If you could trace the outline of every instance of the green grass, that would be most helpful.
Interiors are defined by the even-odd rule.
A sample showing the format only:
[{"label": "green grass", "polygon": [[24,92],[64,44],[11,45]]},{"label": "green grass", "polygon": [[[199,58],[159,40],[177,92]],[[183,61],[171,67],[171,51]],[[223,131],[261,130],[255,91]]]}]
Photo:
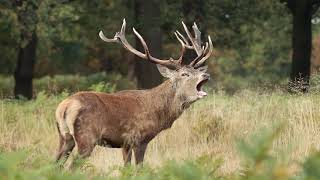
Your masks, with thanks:
[{"label": "green grass", "polygon": [[90,158],[79,165],[72,171],[61,169],[54,164],[53,160],[58,142],[54,116],[55,108],[61,100],[69,95],[66,93],[50,96],[44,93],[39,93],[37,99],[30,101],[0,99],[0,179],[104,179],[108,178],[115,179],[320,179],[320,154],[318,150],[320,146],[320,110],[319,106],[320,94],[312,93],[304,95],[292,95],[280,92],[269,92],[244,90],[232,96],[227,95],[222,92],[213,93],[205,99],[196,103],[183,114],[174,124],[172,128],[159,134],[150,144],[146,153],[145,166],[141,167],[130,166],[122,169],[122,159],[120,150],[97,147]]}]

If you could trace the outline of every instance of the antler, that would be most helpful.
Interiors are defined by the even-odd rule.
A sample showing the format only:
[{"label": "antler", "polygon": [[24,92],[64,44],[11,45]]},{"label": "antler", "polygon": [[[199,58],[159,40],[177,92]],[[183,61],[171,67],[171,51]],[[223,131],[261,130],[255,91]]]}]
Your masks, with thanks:
[{"label": "antler", "polygon": [[192,27],[194,31],[195,37],[193,37],[184,23],[182,22],[184,28],[192,45],[190,45],[187,39],[178,31],[174,32],[175,35],[182,47],[180,57],[176,60],[170,57],[169,59],[160,59],[156,58],[151,55],[148,47],[145,41],[139,33],[133,28],[134,33],[140,41],[144,49],[144,53],[140,52],[130,45],[126,39],[125,34],[126,22],[123,18],[123,23],[120,32],[116,32],[116,33],[113,39],[108,39],[110,38],[105,37],[102,31],[99,32],[99,35],[102,40],[106,42],[115,42],[121,44],[124,48],[143,59],[147,59],[153,63],[176,68],[177,69],[181,68],[184,54],[187,49],[191,49],[195,50],[198,56],[189,64],[190,66],[197,67],[201,66],[205,61],[207,59],[211,56],[213,49],[212,41],[209,35],[208,38],[209,43],[206,42],[205,46],[201,46],[201,33],[195,23]]},{"label": "antler", "polygon": [[[176,68],[177,69],[181,67],[181,65],[182,57],[181,57],[177,60],[172,59],[174,58],[164,59],[166,60],[156,58],[151,55],[148,47],[145,41],[139,33],[133,28],[134,33],[140,41],[144,49],[145,54],[141,52],[132,47],[128,42],[125,37],[125,33],[126,23],[125,19],[123,19],[123,23],[120,32],[116,32],[116,33],[113,39],[110,39],[105,37],[102,31],[99,32],[99,35],[102,40],[106,42],[115,42],[121,44],[124,48],[143,59],[147,59],[153,63],[162,65]],[[185,49],[184,45],[183,47],[183,42],[179,42],[182,43],[182,54],[184,53]]]},{"label": "antler", "polygon": [[[196,51],[197,55],[197,56],[189,65],[194,67],[198,67],[202,65],[211,55],[213,51],[213,47],[212,42],[210,36],[208,36],[208,42],[205,43],[205,46],[201,46],[201,33],[198,28],[195,22],[192,27],[194,31],[195,37],[192,37],[191,33],[190,32],[184,22],[182,22],[182,24],[192,45],[190,45],[187,39],[178,31],[176,31],[176,34],[177,38],[181,40],[182,39],[183,39],[185,47],[189,49],[192,49]],[[177,34],[182,38],[178,38]]]}]

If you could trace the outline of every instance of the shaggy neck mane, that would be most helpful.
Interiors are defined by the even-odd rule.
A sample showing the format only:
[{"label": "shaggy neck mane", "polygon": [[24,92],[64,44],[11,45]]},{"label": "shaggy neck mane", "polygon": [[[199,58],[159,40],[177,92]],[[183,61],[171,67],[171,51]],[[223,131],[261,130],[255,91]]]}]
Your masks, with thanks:
[{"label": "shaggy neck mane", "polygon": [[176,92],[176,88],[173,81],[171,80],[167,80],[155,88],[149,90],[152,101],[152,105],[149,106],[153,108],[154,108],[156,116],[157,116],[158,123],[160,124],[161,129],[165,129],[171,126],[174,121],[182,114],[183,110],[181,98],[177,96]]}]

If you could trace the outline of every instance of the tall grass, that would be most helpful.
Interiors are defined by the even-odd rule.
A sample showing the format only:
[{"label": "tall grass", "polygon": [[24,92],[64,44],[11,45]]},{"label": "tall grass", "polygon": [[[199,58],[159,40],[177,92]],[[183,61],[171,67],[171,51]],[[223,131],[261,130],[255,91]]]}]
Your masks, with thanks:
[{"label": "tall grass", "polygon": [[[206,98],[196,103],[190,108],[176,121],[171,129],[162,132],[150,143],[146,153],[146,168],[154,169],[140,175],[153,178],[149,173],[155,169],[161,174],[170,169],[173,174],[178,173],[180,168],[184,170],[191,169],[197,173],[210,172],[203,166],[198,167],[199,163],[220,168],[214,169],[214,177],[254,177],[271,174],[278,169],[260,167],[258,162],[267,160],[274,167],[285,167],[285,170],[279,170],[279,173],[286,172],[288,176],[303,175],[312,165],[320,162],[314,159],[319,156],[316,152],[320,147],[320,110],[319,105],[320,95],[316,93],[301,95],[292,95],[279,92],[262,92],[244,90],[232,96],[227,95],[221,92],[211,94]],[[7,153],[13,153],[23,150],[27,152],[27,160],[23,166],[36,169],[44,164],[52,163],[58,143],[58,139],[55,125],[54,114],[55,109],[59,102],[69,94],[62,94],[55,96],[49,96],[41,92],[36,99],[31,101],[20,101],[8,99],[0,99],[0,152]],[[115,167],[122,165],[122,158],[120,149],[109,149],[97,147],[88,161],[82,168],[80,172],[95,175],[106,175]],[[302,165],[307,157],[311,164]],[[265,139],[253,138],[266,134]],[[257,173],[262,169],[264,173]],[[268,130],[272,133],[263,133]],[[208,159],[213,164],[207,163]],[[181,171],[182,175],[187,172]],[[280,127],[280,131],[275,131]],[[267,157],[272,157],[272,161]]]}]

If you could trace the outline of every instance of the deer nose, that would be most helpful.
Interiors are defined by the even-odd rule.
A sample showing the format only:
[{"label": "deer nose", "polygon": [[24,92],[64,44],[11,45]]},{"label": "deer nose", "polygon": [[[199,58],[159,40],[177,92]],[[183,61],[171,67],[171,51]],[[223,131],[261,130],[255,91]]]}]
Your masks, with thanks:
[{"label": "deer nose", "polygon": [[203,76],[202,77],[205,79],[210,79],[210,74],[206,73],[205,73],[201,75]]}]

